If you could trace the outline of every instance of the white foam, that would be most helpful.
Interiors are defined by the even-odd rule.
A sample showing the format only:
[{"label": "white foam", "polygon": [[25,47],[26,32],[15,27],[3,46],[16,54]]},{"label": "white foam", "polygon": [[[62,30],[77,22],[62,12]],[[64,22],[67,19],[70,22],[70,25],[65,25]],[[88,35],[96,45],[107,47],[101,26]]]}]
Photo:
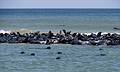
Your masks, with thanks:
[{"label": "white foam", "polygon": [[1,33],[5,34],[6,33],[10,34],[12,32],[10,31],[0,30],[0,34]]},{"label": "white foam", "polygon": [[19,32],[23,34],[26,33],[34,32],[33,31],[28,29],[22,28],[23,29],[12,30],[12,32]]},{"label": "white foam", "polygon": [[91,35],[91,33],[96,34],[99,32],[84,32],[86,33],[82,33],[80,34]]},{"label": "white foam", "polygon": [[108,34],[108,33],[112,34],[116,33],[116,34],[120,35],[120,33],[118,32],[102,32],[102,36],[104,34]]},{"label": "white foam", "polygon": [[[109,34],[114,34],[115,33],[120,35],[120,33],[118,32],[104,32],[100,33],[103,35],[106,34],[111,33]],[[80,34],[91,35],[91,33],[96,34],[97,36],[98,32],[84,32],[86,33],[82,33]]]}]

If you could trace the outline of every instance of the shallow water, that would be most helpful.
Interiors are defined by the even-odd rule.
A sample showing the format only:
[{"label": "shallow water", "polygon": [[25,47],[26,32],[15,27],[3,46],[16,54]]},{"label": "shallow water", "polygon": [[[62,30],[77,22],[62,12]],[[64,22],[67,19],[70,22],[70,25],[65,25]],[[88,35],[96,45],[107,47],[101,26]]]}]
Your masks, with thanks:
[{"label": "shallow water", "polygon": [[[78,45],[50,45],[51,49],[45,49],[48,45],[28,44],[0,44],[0,71],[5,72],[120,72],[120,54],[119,56],[120,50],[120,46],[102,46],[104,45],[98,46]],[[35,56],[30,56],[31,53],[35,53]],[[20,54],[21,51],[23,51],[26,53],[24,54]],[[100,54],[106,54],[106,56],[100,56]],[[62,54],[57,54],[57,52],[62,52]],[[61,57],[61,59],[56,59],[56,57]],[[101,48],[104,50],[99,50]]]}]

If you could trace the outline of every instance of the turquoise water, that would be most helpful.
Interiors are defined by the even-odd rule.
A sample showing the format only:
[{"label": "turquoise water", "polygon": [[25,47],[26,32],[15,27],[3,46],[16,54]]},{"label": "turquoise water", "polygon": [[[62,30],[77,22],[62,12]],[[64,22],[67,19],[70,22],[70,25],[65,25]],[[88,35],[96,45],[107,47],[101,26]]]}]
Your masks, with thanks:
[{"label": "turquoise water", "polygon": [[[80,45],[50,45],[51,46],[52,49],[45,49],[48,45],[30,44],[0,44],[0,72],[120,72],[120,46],[106,46],[102,45],[98,46]],[[73,32],[96,32],[100,31],[105,32],[119,32],[120,34],[120,30],[114,30],[113,27],[120,27],[120,9],[0,9],[0,30],[10,30],[14,31],[24,29],[35,31],[48,32],[46,31],[52,30],[53,32],[57,32],[60,30],[65,29],[70,30]],[[31,52],[37,54],[34,56],[30,56]],[[21,50],[25,52],[25,54],[20,54]],[[61,59],[56,60],[56,57],[61,57]],[[106,54],[106,56],[100,56],[100,54]],[[62,52],[62,54],[57,54],[58,51]],[[101,48],[104,50],[99,50],[99,48]]]},{"label": "turquoise water", "polygon": [[0,9],[0,29],[7,30],[15,30],[26,29],[36,31],[46,32],[50,30],[55,31],[53,32],[58,32],[60,30],[65,29],[70,30],[74,32],[96,32],[100,31],[105,32],[120,32],[120,30],[114,30],[113,27],[120,27],[120,9]]},{"label": "turquoise water", "polygon": [[[48,46],[46,45],[28,44],[0,44],[0,71],[3,72],[120,72],[120,54],[119,56],[120,50],[120,46],[92,46],[82,45],[84,46],[76,45],[50,45],[51,47],[51,49],[44,49]],[[31,53],[35,53],[37,55],[33,56],[30,56]],[[99,56],[99,54],[106,54],[106,56]],[[20,54],[21,51],[23,51],[26,53],[24,54]],[[60,52],[62,52],[62,54],[57,54],[58,50]],[[56,57],[61,57],[61,59],[58,59],[57,61]],[[99,50],[99,48],[101,48],[104,50]]]}]

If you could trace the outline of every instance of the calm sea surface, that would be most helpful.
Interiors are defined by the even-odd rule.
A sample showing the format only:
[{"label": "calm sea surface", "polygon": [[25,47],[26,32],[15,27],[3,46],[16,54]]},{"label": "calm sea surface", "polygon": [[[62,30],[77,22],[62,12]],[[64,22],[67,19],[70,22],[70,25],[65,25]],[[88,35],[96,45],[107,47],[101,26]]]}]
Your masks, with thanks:
[{"label": "calm sea surface", "polygon": [[[4,43],[6,44],[0,44],[0,72],[120,72],[120,46],[105,46],[103,45],[99,46],[79,45],[51,45],[28,44],[8,44]],[[73,32],[96,32],[100,31],[105,32],[119,32],[120,34],[120,30],[114,30],[113,27],[120,27],[120,9],[0,9],[0,30],[7,30],[14,31],[24,29],[35,31],[48,32],[46,31],[52,30],[53,32],[57,32],[60,30],[65,29],[70,30]],[[35,57],[30,55],[31,53],[35,53]],[[44,49],[49,46],[51,47],[51,49]],[[23,50],[26,54],[20,54]],[[57,54],[57,52],[62,52],[62,54]],[[100,56],[100,54],[105,54],[105,56]],[[60,60],[55,58],[60,57]],[[99,50],[100,48],[104,50]]]},{"label": "calm sea surface", "polygon": [[120,29],[119,31],[113,30],[113,27],[120,27],[120,9],[0,9],[0,29],[9,30],[15,30],[26,29],[36,31],[46,32],[50,30],[55,31],[53,32],[58,32],[60,30],[64,29],[71,30],[73,32],[96,32],[100,31],[105,32],[120,32]]},{"label": "calm sea surface", "polygon": [[[30,44],[0,44],[0,71],[3,72],[120,72],[120,46],[98,46],[76,45],[50,45],[51,47],[51,49],[44,49],[48,46],[44,45]],[[30,56],[31,53],[35,53],[37,55],[33,56]],[[21,51],[23,51],[26,53],[24,54],[20,54]],[[62,54],[57,54],[58,50],[60,52],[62,52]],[[106,54],[106,56],[100,56],[100,54]],[[61,57],[61,59],[56,59],[56,57]],[[104,50],[99,50],[99,48],[103,49]]]}]

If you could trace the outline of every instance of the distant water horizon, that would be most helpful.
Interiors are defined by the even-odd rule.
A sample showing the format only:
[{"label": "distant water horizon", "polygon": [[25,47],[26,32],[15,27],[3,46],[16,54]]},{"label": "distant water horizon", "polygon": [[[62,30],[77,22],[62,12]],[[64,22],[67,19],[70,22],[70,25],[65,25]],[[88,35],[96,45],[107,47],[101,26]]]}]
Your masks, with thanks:
[{"label": "distant water horizon", "polygon": [[59,8],[61,9],[53,8],[52,9],[46,8],[48,9],[44,8],[46,9],[0,9],[0,28],[1,30],[14,31],[24,30],[24,29],[28,31],[35,31],[48,32],[50,30],[54,32],[58,32],[58,31],[63,29],[70,30],[74,32],[99,32],[97,31],[106,32],[120,32],[120,30],[114,30],[113,27],[117,27],[120,28],[119,23],[120,25],[120,9],[81,9],[75,8],[77,9],[71,8],[73,9],[65,8]]}]

